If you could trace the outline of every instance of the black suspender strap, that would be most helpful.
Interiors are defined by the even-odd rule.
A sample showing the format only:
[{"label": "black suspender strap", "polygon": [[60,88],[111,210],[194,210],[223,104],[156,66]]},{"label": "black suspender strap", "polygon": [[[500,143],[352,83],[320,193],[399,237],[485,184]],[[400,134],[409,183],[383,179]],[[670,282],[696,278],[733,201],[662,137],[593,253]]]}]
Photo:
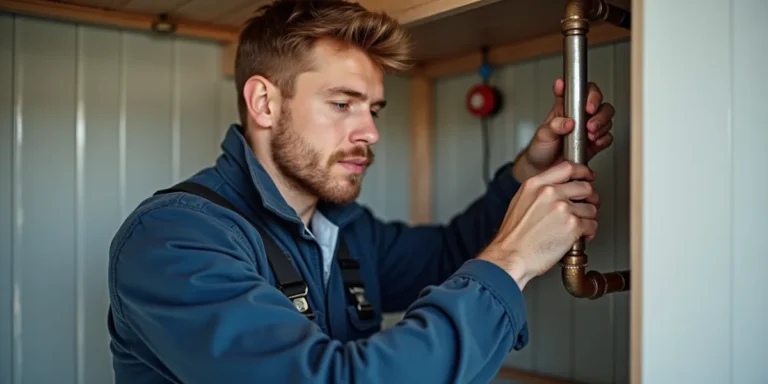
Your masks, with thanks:
[{"label": "black suspender strap", "polygon": [[355,306],[358,316],[362,320],[368,320],[373,319],[374,313],[372,306],[365,298],[365,292],[364,283],[360,274],[360,268],[358,260],[352,258],[346,244],[340,236],[337,244],[339,247],[338,260],[341,271],[344,288],[349,303]]},{"label": "black suspender strap", "polygon": [[[307,299],[308,287],[293,266],[289,255],[282,251],[271,236],[262,234],[261,238],[264,244],[266,256],[277,281],[277,286],[292,302],[297,310],[310,319],[314,319],[314,314],[310,307]],[[258,231],[258,227],[226,199],[214,191],[202,185],[191,182],[182,182],[167,189],[157,191],[155,195],[177,192],[185,192],[199,196],[236,213],[248,221]]]}]

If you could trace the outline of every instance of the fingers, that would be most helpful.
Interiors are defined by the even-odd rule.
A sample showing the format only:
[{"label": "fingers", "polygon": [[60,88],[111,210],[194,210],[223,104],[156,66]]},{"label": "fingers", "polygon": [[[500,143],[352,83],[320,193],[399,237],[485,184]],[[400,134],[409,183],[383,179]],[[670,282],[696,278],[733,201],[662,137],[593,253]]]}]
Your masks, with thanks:
[{"label": "fingers", "polygon": [[588,128],[588,140],[595,141],[600,138],[607,133],[612,129],[612,123],[610,120],[607,124],[601,125],[596,124],[596,128]]},{"label": "fingers", "polygon": [[598,215],[598,209],[594,205],[585,203],[571,203],[572,214],[580,218],[585,219],[596,220]]},{"label": "fingers", "polygon": [[589,142],[587,150],[589,160],[593,157],[598,153],[603,150],[607,148],[613,143],[614,137],[612,134],[608,133],[603,136],[592,142]]},{"label": "fingers", "polygon": [[599,200],[593,186],[590,182],[582,181],[572,181],[567,183],[559,185],[556,188],[559,196],[565,199],[576,201],[585,201],[592,204],[596,204]]},{"label": "fingers", "polygon": [[528,182],[537,189],[544,185],[553,184],[561,184],[571,180],[581,180],[592,181],[595,179],[595,175],[586,165],[573,163],[564,161],[529,179]]},{"label": "fingers", "polygon": [[558,204],[557,207],[561,210],[563,214],[567,215],[567,224],[569,227],[569,231],[579,237],[584,237],[588,240],[592,240],[596,236],[598,224],[597,221],[597,211],[594,206],[587,204],[571,204],[566,209],[564,205]]},{"label": "fingers", "polygon": [[588,82],[588,92],[586,109],[589,114],[596,114],[599,108],[603,101],[603,96],[598,86],[592,82]]},{"label": "fingers", "polygon": [[[602,104],[597,107],[597,113],[587,121],[586,125],[588,138],[593,141],[604,135],[612,129],[612,120],[615,114],[615,109],[610,103]],[[560,116],[550,118],[548,124],[541,126],[537,133],[537,138],[542,141],[549,142],[557,140],[562,136],[570,132],[574,129],[575,123],[571,118]]]},{"label": "fingers", "polygon": [[573,130],[575,126],[574,120],[564,117],[553,117],[549,123],[541,126],[536,133],[537,140],[543,143],[553,142],[560,139],[562,135],[566,134]]},{"label": "fingers", "polygon": [[581,234],[587,241],[591,241],[596,237],[598,226],[598,222],[593,219],[579,219],[580,222]]},{"label": "fingers", "polygon": [[601,150],[608,147],[612,142],[614,138],[614,136],[613,135],[609,133],[604,136],[599,138],[594,144],[597,148]]},{"label": "fingers", "polygon": [[612,123],[612,120],[615,114],[615,109],[611,104],[607,103],[603,104],[599,104],[595,112],[590,111],[590,105],[588,102],[587,107],[587,112],[595,115],[587,121],[587,128],[588,132],[593,132],[598,133],[602,129],[604,133],[607,126]]}]

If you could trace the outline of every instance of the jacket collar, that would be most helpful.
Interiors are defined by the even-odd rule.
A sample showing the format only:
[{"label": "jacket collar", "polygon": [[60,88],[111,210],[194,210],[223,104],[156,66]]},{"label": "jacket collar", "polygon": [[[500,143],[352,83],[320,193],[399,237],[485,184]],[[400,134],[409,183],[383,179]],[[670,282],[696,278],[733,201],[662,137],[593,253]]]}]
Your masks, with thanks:
[{"label": "jacket collar", "polygon": [[[221,145],[223,153],[217,160],[216,167],[225,179],[252,205],[260,206],[274,213],[283,219],[301,224],[301,220],[295,211],[284,199],[271,177],[257,159],[242,133],[242,127],[238,124],[232,124],[229,128]],[[364,210],[355,202],[344,205],[320,202],[318,208],[326,218],[341,228],[349,223]]]}]

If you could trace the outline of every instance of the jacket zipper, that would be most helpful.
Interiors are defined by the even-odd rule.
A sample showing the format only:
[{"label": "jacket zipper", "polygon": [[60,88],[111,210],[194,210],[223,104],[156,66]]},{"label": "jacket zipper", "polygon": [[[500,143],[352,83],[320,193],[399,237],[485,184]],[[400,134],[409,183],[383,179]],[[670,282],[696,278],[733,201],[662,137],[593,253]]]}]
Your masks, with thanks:
[{"label": "jacket zipper", "polygon": [[[338,246],[340,235],[339,235],[336,241],[333,252],[331,256],[331,259],[328,283],[325,291],[326,318],[326,322],[328,326],[329,337],[333,338],[332,326],[331,321],[330,313],[331,307],[331,299],[332,285],[334,281],[337,270],[337,257],[339,246]],[[346,317],[346,312],[342,315]]]}]

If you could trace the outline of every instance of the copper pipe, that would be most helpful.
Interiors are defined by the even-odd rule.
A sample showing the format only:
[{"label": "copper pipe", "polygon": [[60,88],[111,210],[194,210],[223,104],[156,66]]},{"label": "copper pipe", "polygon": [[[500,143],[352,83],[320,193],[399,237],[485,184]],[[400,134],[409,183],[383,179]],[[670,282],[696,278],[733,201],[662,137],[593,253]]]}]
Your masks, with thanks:
[{"label": "copper pipe", "polygon": [[[587,36],[591,22],[602,20],[616,23],[629,28],[629,13],[609,4],[604,0],[569,0],[565,8],[565,14],[561,24],[564,43],[565,115],[574,120],[574,130],[566,136],[563,155],[566,160],[580,164],[587,164],[587,134],[586,123],[588,119],[586,112],[586,102],[588,91],[587,68]],[[608,293],[630,290],[630,271],[603,273],[587,270],[588,258],[585,252],[585,242],[583,238],[578,240],[561,260],[563,285],[573,297],[582,298],[597,299]]]}]

